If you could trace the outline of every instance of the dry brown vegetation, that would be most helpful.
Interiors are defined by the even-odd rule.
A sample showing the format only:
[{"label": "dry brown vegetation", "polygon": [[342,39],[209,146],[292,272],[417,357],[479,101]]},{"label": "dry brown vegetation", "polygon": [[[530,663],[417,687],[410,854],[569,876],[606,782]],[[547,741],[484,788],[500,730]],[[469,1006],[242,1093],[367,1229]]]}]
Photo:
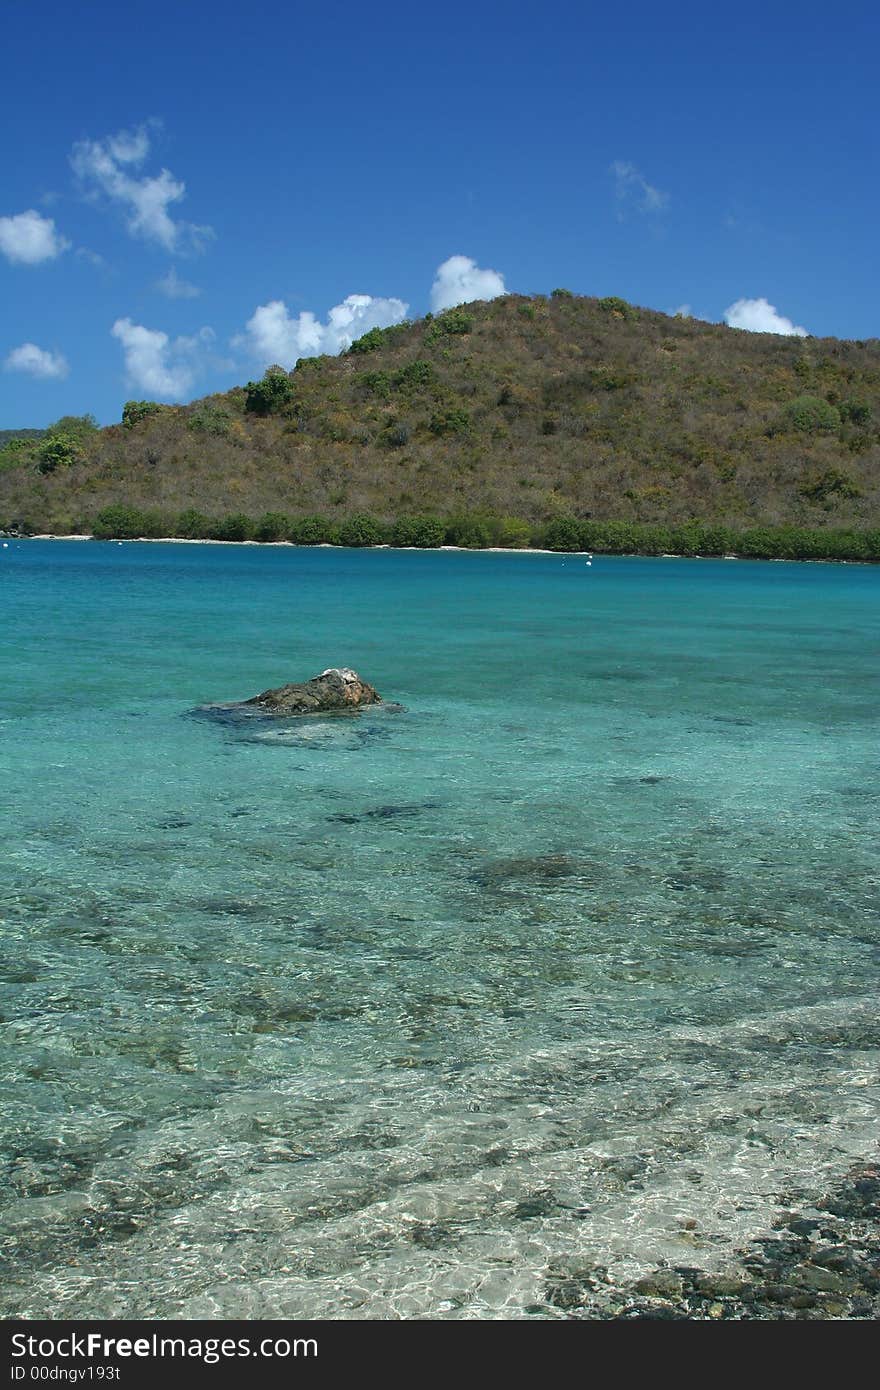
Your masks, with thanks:
[{"label": "dry brown vegetation", "polygon": [[61,532],[87,529],[108,504],[127,504],[173,518],[190,507],[212,515],[321,514],[333,520],[367,512],[383,522],[414,514],[490,513],[536,523],[563,516],[673,525],[694,519],[731,526],[877,527],[880,517],[880,343],[760,335],[558,292],[552,298],[508,296],[372,335],[364,350],[302,362],[291,375],[291,396],[280,412],[262,416],[247,410],[243,387],[181,407],[164,407],[134,425],[104,428],[82,442],[80,460],[40,472],[36,442],[0,453],[0,523]]}]

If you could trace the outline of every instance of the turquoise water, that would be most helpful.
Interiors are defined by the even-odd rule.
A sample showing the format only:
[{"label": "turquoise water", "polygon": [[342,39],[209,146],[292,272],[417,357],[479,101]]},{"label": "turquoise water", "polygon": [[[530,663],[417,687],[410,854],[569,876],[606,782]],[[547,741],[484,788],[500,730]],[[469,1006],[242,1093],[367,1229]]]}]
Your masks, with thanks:
[{"label": "turquoise water", "polygon": [[[511,1317],[559,1315],[547,1299],[554,1277],[600,1265],[621,1281],[662,1260],[717,1267],[785,1203],[875,1150],[880,1050],[877,860],[880,571],[864,567],[581,557],[16,541],[0,553],[2,1054],[2,1313],[34,1317]],[[189,712],[331,666],[352,665],[404,711],[229,728]]]}]

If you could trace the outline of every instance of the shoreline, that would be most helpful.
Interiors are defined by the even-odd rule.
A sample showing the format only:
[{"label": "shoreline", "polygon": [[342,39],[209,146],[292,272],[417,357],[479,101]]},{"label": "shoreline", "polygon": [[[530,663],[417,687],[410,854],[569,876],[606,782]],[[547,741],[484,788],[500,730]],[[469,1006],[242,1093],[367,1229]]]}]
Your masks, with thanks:
[{"label": "shoreline", "polygon": [[640,552],[567,551],[533,547],[470,547],[446,545],[430,547],[394,546],[387,543],[369,546],[345,546],[327,542],[305,545],[290,541],[259,541],[251,539],[238,541],[208,538],[162,537],[97,538],[89,533],[68,534],[36,533],[32,535],[5,535],[3,541],[52,541],[83,542],[96,541],[100,544],[122,545],[139,544],[173,544],[177,545],[250,547],[262,549],[281,548],[304,550],[326,549],[343,551],[374,550],[420,553],[441,552],[471,554],[537,555],[593,559],[597,556],[610,559],[625,558],[727,561],[743,560],[758,563],[855,565],[871,567],[876,561],[838,558],[744,556],[736,553],[717,555],[688,555],[671,552],[648,554]]}]

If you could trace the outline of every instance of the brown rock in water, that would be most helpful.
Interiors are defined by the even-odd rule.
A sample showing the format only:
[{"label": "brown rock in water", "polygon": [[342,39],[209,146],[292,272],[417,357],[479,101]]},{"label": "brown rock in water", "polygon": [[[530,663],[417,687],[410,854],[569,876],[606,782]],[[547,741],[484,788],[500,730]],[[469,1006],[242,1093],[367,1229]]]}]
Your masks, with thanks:
[{"label": "brown rock in water", "polygon": [[243,707],[256,706],[268,714],[283,716],[330,712],[351,712],[363,706],[381,703],[381,695],[350,668],[329,668],[305,683],[288,684],[262,693],[243,703]]}]

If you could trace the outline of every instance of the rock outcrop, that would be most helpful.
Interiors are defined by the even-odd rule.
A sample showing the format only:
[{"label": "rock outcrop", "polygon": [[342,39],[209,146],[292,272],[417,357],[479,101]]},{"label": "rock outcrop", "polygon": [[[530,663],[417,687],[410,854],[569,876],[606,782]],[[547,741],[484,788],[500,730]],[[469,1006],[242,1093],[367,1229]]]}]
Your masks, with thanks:
[{"label": "rock outcrop", "polygon": [[381,697],[375,689],[361,678],[358,673],[348,668],[329,668],[307,682],[291,684],[268,690],[242,703],[241,708],[254,708],[271,715],[286,716],[340,712],[352,712],[363,706],[381,704]]}]

